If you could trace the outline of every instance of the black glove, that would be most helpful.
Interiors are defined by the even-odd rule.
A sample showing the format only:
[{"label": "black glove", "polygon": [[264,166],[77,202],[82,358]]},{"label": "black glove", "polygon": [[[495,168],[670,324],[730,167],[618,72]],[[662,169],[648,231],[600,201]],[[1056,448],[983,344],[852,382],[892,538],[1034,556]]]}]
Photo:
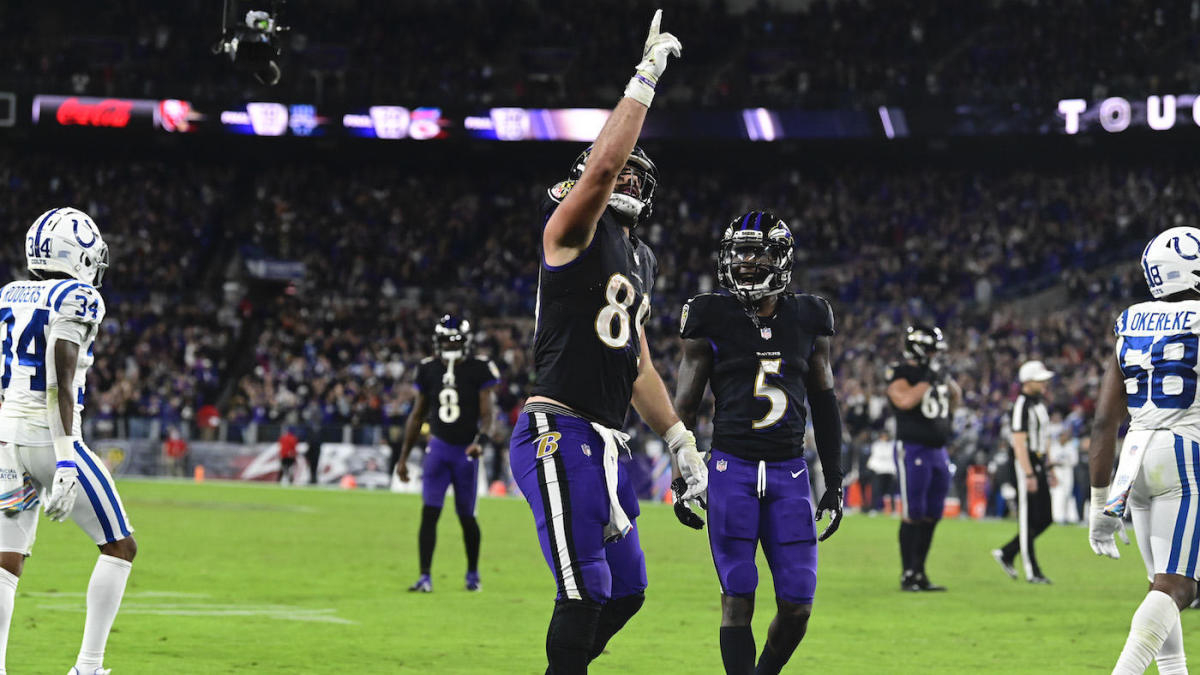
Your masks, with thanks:
[{"label": "black glove", "polygon": [[[686,503],[681,500],[681,496],[687,491],[688,487],[684,477],[678,477],[671,483],[671,488],[675,495],[674,506],[674,511],[677,518],[682,524],[693,529],[700,530],[704,528],[704,520],[691,509]],[[706,502],[701,498],[697,499],[702,508],[706,508]]]},{"label": "black glove", "polygon": [[824,541],[830,537],[838,530],[843,514],[843,500],[841,487],[827,489],[818,504],[816,518],[817,522],[823,519],[826,511],[830,512],[831,518],[830,523],[818,537],[818,541]]}]

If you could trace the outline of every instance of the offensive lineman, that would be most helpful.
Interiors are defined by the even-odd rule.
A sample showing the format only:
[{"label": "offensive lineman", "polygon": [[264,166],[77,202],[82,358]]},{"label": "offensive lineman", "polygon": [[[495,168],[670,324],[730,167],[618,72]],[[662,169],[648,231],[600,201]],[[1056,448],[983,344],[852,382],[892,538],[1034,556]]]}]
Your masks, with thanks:
[{"label": "offensive lineman", "polygon": [[[414,383],[417,393],[413,409],[406,422],[402,450],[395,470],[402,483],[409,480],[407,461],[423,423],[428,419],[430,434],[422,466],[423,511],[419,534],[420,577],[408,590],[418,592],[432,592],[431,566],[439,520],[447,488],[454,485],[456,511],[462,527],[467,563],[465,586],[468,591],[481,591],[478,563],[481,535],[475,515],[480,458],[484,444],[490,444],[494,423],[494,389],[500,380],[499,370],[493,362],[482,356],[471,357],[471,329],[469,321],[447,314],[436,325],[434,335],[435,356],[421,360]],[[435,398],[436,404],[431,410],[430,398]]]},{"label": "offensive lineman", "polygon": [[688,485],[688,499],[702,495],[708,474],[690,432],[677,417],[662,379],[654,369],[644,332],[657,263],[648,247],[635,236],[636,226],[650,215],[658,170],[635,143],[669,55],[679,56],[681,45],[673,35],[659,32],[661,10],[654,14],[641,62],[592,148],[575,160],[570,180],[550,188],[545,208],[534,343],[536,384],[515,426],[511,440],[510,461],[514,477],[532,510],[544,558],[554,575],[558,592],[545,643],[550,673],[568,675],[587,672],[588,665],[642,605],[647,584],[644,558],[634,521],[639,508],[627,473],[616,458],[626,436],[621,431],[630,402],[652,430],[663,436]]},{"label": "offensive lineman", "polygon": [[[1133,305],[1121,314],[1115,323],[1115,356],[1109,360],[1102,380],[1090,448],[1090,467],[1092,490],[1089,530],[1090,545],[1096,554],[1120,558],[1114,539],[1126,506],[1131,507],[1134,530],[1150,583],[1149,591],[1133,616],[1130,631],[1113,674],[1142,673],[1155,659],[1160,673],[1187,673],[1179,612],[1195,599],[1200,547],[1200,490],[1200,404],[1197,400],[1200,325],[1200,228],[1174,227],[1151,239],[1142,256],[1143,272],[1154,300]],[[1112,477],[1116,436],[1127,410],[1132,419],[1122,449],[1119,469],[1114,482]]]},{"label": "offensive lineman", "polygon": [[4,363],[0,383],[5,396],[0,411],[0,503],[6,512],[0,520],[0,674],[3,666],[18,580],[36,537],[38,489],[48,517],[56,522],[70,518],[99,546],[100,554],[88,586],[84,634],[78,658],[68,675],[103,675],[109,673],[102,665],[107,639],[119,607],[137,550],[132,527],[106,466],[82,441],[80,423],[85,398],[86,372],[93,362],[94,341],[105,314],[105,304],[97,289],[108,266],[108,249],[91,217],[75,208],[57,208],[40,215],[27,232],[26,255],[32,281],[14,281],[0,290],[0,321],[4,326]]},{"label": "offensive lineman", "polygon": [[[817,544],[835,534],[842,516],[841,423],[830,362],[830,337],[835,333],[832,310],[822,297],[788,292],[793,263],[794,239],[786,224],[770,212],[750,212],[732,221],[722,236],[718,266],[719,281],[731,295],[709,293],[694,297],[682,308],[683,353],[675,404],[686,425],[693,426],[706,385],[711,384],[715,399],[715,416],[707,498],[711,550],[722,590],[720,643],[725,672],[731,675],[778,674],[805,635],[816,586]],[[758,579],[755,557],[760,540],[774,578],[777,610],[756,668],[751,622]],[[831,511],[831,522],[818,539],[803,447],[806,423],[805,398],[812,410],[812,422],[826,487],[816,511],[818,520]],[[704,525],[681,499],[676,502],[676,514],[684,524],[699,530]]]},{"label": "offensive lineman", "polygon": [[907,328],[903,346],[904,361],[888,366],[887,377],[889,383],[886,392],[895,416],[896,428],[895,458],[901,495],[902,517],[899,533],[902,568],[901,591],[945,591],[945,587],[930,583],[924,568],[936,527],[942,516],[951,479],[950,462],[946,447],[950,439],[952,414],[961,399],[961,390],[953,378],[943,372],[936,355],[947,348],[940,328],[914,324]]}]

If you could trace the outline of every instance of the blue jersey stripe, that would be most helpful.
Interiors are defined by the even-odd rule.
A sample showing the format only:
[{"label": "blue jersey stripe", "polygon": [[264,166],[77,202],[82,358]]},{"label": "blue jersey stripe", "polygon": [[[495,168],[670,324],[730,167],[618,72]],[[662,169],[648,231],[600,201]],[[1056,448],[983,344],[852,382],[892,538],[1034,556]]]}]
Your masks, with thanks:
[{"label": "blue jersey stripe", "polygon": [[67,284],[72,283],[73,279],[67,279],[61,281],[52,287],[46,299],[46,307],[52,307],[51,301],[55,293],[58,289]]},{"label": "blue jersey stripe", "polygon": [[118,525],[123,536],[127,537],[130,533],[123,518],[121,507],[116,497],[111,485],[97,466],[88,453],[78,441],[75,446],[78,454],[82,457],[84,462],[92,470],[110,502],[117,520]]},{"label": "blue jersey stripe", "polygon": [[1182,496],[1172,540],[1171,551],[1167,567],[1167,573],[1178,574],[1178,567],[1180,555],[1183,544],[1183,537],[1186,526],[1190,503],[1191,489],[1185,466],[1184,441],[1181,436],[1175,435],[1175,450],[1177,465],[1182,491]]},{"label": "blue jersey stripe", "polygon": [[77,282],[63,290],[58,299],[53,306],[55,311],[59,311],[62,303],[69,293],[77,288],[86,285],[81,282]]}]

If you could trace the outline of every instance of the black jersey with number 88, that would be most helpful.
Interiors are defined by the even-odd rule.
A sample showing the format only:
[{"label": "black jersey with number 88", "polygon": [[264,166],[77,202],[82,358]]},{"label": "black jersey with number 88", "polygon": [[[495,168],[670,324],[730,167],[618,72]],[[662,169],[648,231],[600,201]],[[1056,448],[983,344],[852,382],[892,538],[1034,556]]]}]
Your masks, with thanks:
[{"label": "black jersey with number 88", "polygon": [[[626,235],[616,218],[606,211],[597,225],[591,244],[575,259],[563,266],[540,265],[534,345],[535,382],[531,394],[555,399],[591,419],[612,428],[622,428],[632,396],[633,382],[637,377],[642,329],[650,312],[650,295],[658,263],[645,243]],[[543,227],[571,186],[561,183],[550,190],[543,208]]]}]

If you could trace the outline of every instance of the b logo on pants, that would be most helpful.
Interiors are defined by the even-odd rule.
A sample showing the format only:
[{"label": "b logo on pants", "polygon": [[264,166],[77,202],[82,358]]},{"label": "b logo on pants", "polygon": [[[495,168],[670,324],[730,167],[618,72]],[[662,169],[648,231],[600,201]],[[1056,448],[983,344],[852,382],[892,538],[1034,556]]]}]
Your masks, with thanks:
[{"label": "b logo on pants", "polygon": [[538,436],[534,441],[537,447],[536,457],[539,459],[546,457],[556,452],[559,447],[558,442],[562,437],[561,433],[553,431]]}]

